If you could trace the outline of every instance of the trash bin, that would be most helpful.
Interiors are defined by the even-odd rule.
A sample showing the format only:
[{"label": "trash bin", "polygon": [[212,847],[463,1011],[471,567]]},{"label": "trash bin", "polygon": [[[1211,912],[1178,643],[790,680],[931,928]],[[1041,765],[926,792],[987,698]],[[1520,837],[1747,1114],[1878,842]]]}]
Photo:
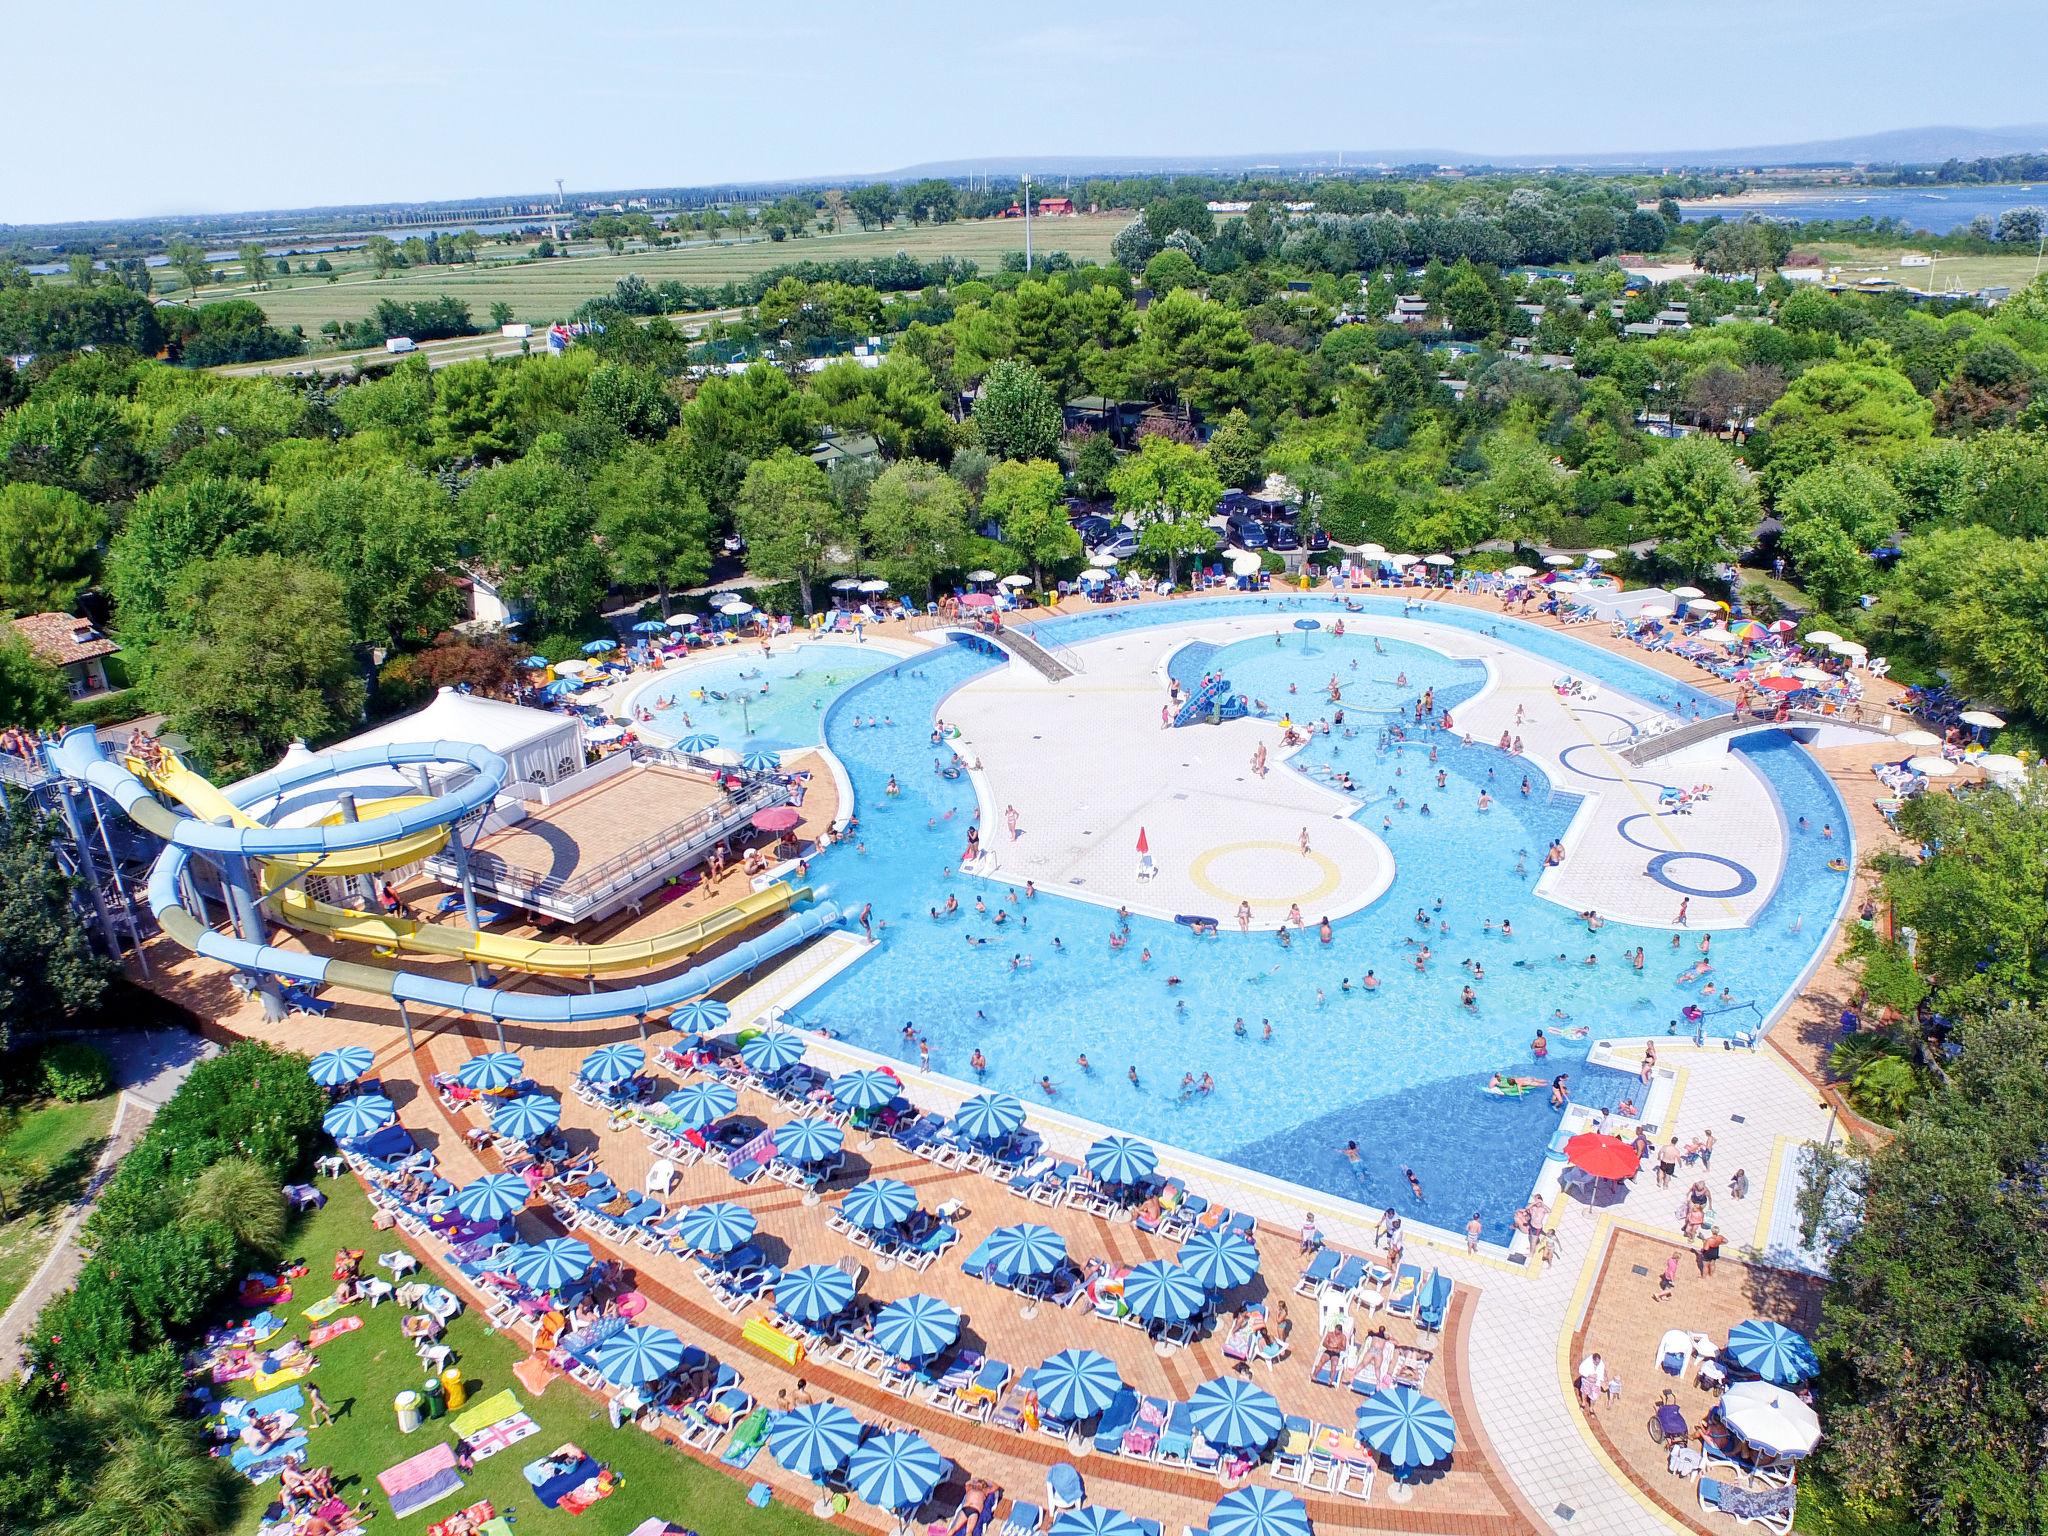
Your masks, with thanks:
[{"label": "trash bin", "polygon": [[438,1378],[429,1376],[423,1384],[420,1392],[423,1417],[427,1419],[440,1419],[445,1411],[445,1406],[443,1389]]},{"label": "trash bin", "polygon": [[467,1400],[466,1386],[461,1370],[451,1364],[441,1373],[440,1384],[444,1390],[446,1407],[451,1412],[462,1409]]},{"label": "trash bin", "polygon": [[401,1391],[395,1399],[394,1404],[400,1433],[409,1434],[419,1429],[422,1422],[422,1411],[418,1394],[412,1391]]}]

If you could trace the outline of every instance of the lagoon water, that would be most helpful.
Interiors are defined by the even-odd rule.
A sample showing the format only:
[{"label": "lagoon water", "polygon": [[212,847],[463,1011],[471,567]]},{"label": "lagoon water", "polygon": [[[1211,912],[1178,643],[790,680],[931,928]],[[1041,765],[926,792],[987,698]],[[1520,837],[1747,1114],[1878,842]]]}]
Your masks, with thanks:
[{"label": "lagoon water", "polygon": [[1782,219],[1817,220],[1898,219],[1909,227],[1943,235],[1968,224],[1981,212],[1995,218],[2011,209],[2032,206],[2048,207],[2048,183],[1920,188],[1849,187],[1804,189],[1780,195],[1702,200],[1680,204],[1686,220],[1714,217],[1734,218],[1757,214]]}]

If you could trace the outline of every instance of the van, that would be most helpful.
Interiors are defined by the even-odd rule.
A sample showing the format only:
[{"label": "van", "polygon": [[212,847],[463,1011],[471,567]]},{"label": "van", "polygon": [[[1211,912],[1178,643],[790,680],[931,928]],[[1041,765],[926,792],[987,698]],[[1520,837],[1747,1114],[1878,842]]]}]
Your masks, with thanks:
[{"label": "van", "polygon": [[1228,534],[1231,541],[1246,551],[1262,550],[1268,546],[1268,540],[1265,528],[1256,518],[1243,511],[1231,516],[1228,523]]},{"label": "van", "polygon": [[417,348],[414,340],[409,337],[400,336],[388,338],[385,343],[385,349],[388,354],[402,354],[414,352]]}]

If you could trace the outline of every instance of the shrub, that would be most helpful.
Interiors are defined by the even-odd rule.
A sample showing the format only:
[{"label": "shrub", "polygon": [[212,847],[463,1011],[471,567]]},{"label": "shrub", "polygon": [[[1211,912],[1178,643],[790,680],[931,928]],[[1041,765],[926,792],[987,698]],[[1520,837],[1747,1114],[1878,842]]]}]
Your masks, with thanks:
[{"label": "shrub", "polygon": [[42,1090],[50,1097],[66,1102],[76,1102],[99,1097],[113,1087],[113,1067],[109,1055],[97,1046],[81,1041],[65,1041],[50,1044],[42,1053],[39,1066]]}]

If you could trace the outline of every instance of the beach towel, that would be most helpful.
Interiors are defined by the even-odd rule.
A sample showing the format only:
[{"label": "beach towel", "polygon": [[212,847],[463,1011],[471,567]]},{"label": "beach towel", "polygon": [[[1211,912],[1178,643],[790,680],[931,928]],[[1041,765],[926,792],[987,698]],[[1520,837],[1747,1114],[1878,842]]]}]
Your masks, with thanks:
[{"label": "beach towel", "polygon": [[529,1415],[521,1411],[464,1439],[474,1460],[486,1459],[538,1433],[540,1428]]},{"label": "beach towel", "polygon": [[287,1464],[294,1458],[302,1456],[306,1448],[305,1436],[299,1436],[276,1446],[261,1460],[243,1469],[243,1474],[251,1484],[260,1485],[279,1475]]},{"label": "beach towel", "polygon": [[303,1379],[318,1365],[317,1359],[307,1357],[277,1371],[269,1371],[259,1367],[251,1373],[249,1379],[254,1390],[260,1393],[268,1392],[281,1385]]},{"label": "beach towel", "polygon": [[515,1393],[509,1389],[504,1389],[488,1397],[482,1398],[452,1418],[450,1422],[454,1433],[469,1440],[477,1433],[521,1413],[522,1406]]},{"label": "beach towel", "polygon": [[453,1448],[444,1443],[433,1446],[379,1474],[377,1480],[390,1502],[394,1516],[403,1518],[460,1489],[464,1485],[456,1468]]},{"label": "beach towel", "polygon": [[[257,1475],[256,1469],[270,1466],[273,1462],[281,1466],[285,1459],[304,1450],[308,1441],[304,1434],[293,1434],[260,1450],[238,1445],[229,1454],[230,1465],[254,1482],[264,1480]],[[276,1467],[271,1467],[264,1475],[275,1475]]]},{"label": "beach towel", "polygon": [[307,1337],[309,1346],[316,1348],[343,1334],[360,1329],[364,1324],[360,1317],[350,1316],[323,1323],[310,1330]]},{"label": "beach towel", "polygon": [[302,1316],[309,1322],[320,1322],[332,1316],[344,1306],[350,1304],[331,1294],[320,1299],[302,1312]]},{"label": "beach towel", "polygon": [[565,1513],[580,1514],[601,1500],[610,1496],[616,1485],[616,1481],[609,1469],[605,1469],[562,1496],[557,1507]]}]

